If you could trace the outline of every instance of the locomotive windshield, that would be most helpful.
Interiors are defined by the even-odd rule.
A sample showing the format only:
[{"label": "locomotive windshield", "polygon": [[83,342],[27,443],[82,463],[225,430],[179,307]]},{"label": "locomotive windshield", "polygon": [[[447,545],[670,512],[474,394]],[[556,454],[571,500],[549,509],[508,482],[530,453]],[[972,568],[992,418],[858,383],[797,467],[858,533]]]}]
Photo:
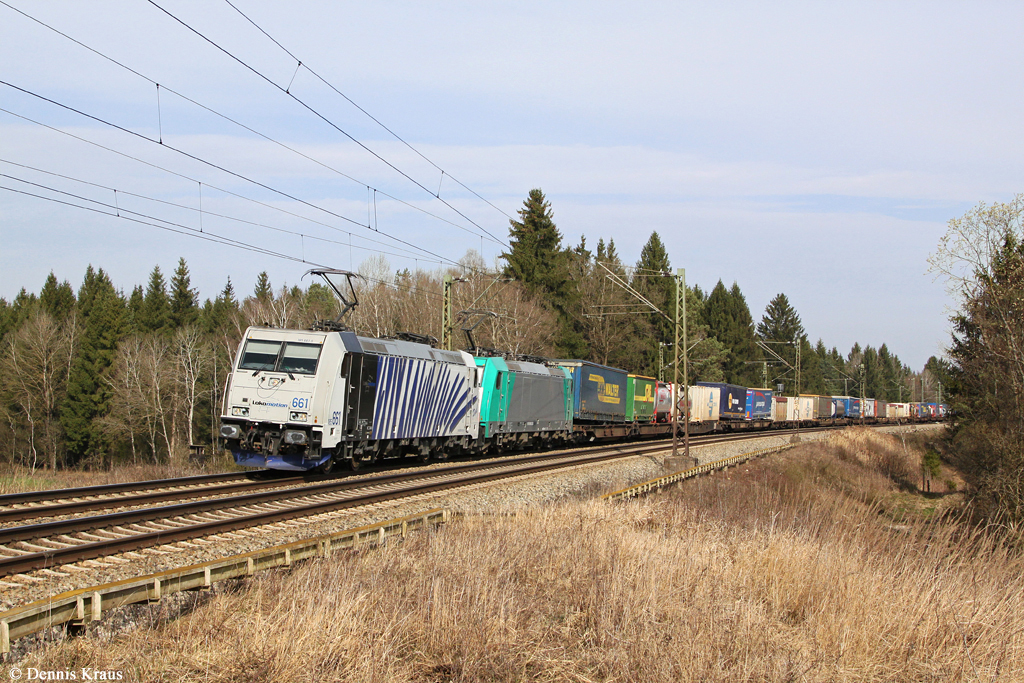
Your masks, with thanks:
[{"label": "locomotive windshield", "polygon": [[303,374],[315,374],[319,355],[322,347],[320,345],[292,342],[286,342],[279,367],[279,371]]},{"label": "locomotive windshield", "polygon": [[283,342],[251,339],[247,342],[242,359],[239,369],[272,371],[275,367]]},{"label": "locomotive windshield", "polygon": [[263,371],[273,371],[314,375],[322,345],[294,342],[287,342],[250,339],[246,344],[239,367],[241,369]]}]

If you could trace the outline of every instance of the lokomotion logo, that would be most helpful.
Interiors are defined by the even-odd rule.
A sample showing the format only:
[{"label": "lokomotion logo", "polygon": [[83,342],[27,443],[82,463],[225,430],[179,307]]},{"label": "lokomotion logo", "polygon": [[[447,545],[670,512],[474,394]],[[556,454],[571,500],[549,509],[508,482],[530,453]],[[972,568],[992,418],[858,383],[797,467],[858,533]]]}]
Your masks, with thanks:
[{"label": "lokomotion logo", "polygon": [[595,374],[590,374],[587,380],[597,383],[597,395],[599,402],[605,403],[620,404],[619,389],[619,385],[615,384],[607,383],[602,376]]},{"label": "lokomotion logo", "polygon": [[272,407],[286,408],[288,407],[285,403],[269,402],[257,400],[252,401],[251,405],[257,406]]}]

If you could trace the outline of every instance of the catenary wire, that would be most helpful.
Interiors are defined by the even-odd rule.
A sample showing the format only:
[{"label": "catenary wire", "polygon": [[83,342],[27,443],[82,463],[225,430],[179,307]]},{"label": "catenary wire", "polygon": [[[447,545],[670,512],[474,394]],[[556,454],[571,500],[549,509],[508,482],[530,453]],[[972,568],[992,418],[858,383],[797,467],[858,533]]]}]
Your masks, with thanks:
[{"label": "catenary wire", "polygon": [[464,219],[488,235],[497,240],[498,238],[460,211],[450,203],[429,189],[353,136],[303,100],[279,85],[270,78],[228,50],[152,0],[146,0],[151,4],[169,17],[278,90],[295,101],[308,111],[386,165],[435,198]]},{"label": "catenary wire", "polygon": [[411,247],[436,259],[452,261],[440,255],[402,239],[375,229],[356,220],[337,213],[255,180],[173,146],[167,143],[161,143],[147,136],[96,116],[92,115],[70,106],[0,79],[0,84],[54,105],[61,108],[141,139],[171,150],[188,158],[211,167],[277,194],[358,226],[366,228],[385,235],[391,239]]},{"label": "catenary wire", "polygon": [[[167,92],[172,94],[208,112],[272,143],[304,158],[357,184],[371,189],[392,200],[458,229],[477,236],[482,235],[423,208],[370,185],[350,175],[300,151],[194,99],[162,84],[131,67],[33,16],[28,14],[4,1],[0,0],[0,4],[7,7],[28,19],[63,37],[85,49]],[[483,236],[496,244],[505,245],[488,234]]]},{"label": "catenary wire", "polygon": [[[0,111],[20,119],[114,154],[194,183],[202,182],[197,179],[106,146],[1,107]],[[364,236],[355,234],[324,222],[254,199],[212,184],[206,183],[207,187],[265,208],[280,212],[292,217],[325,227],[331,230],[372,243],[402,250],[402,248]],[[408,252],[412,254],[417,253],[423,254],[423,250],[417,247],[415,252]],[[457,265],[454,261],[444,259],[450,264]],[[380,233],[387,237],[391,237],[386,233]]]},{"label": "catenary wire", "polygon": [[404,139],[311,68],[307,63],[301,60],[229,0],[224,1],[247,21],[288,55],[297,62],[296,74],[299,68],[303,68],[337,94],[416,154],[436,169],[469,192],[496,210],[510,220],[515,220],[510,215],[443,169]]},{"label": "catenary wire", "polygon": [[416,259],[418,255],[412,252],[398,253],[385,251],[325,238],[269,225],[182,204],[108,186],[78,178],[15,162],[1,157],[0,162],[52,176],[106,190],[120,194],[199,213],[201,215],[212,216],[299,237],[342,246],[349,246],[353,248],[399,258]]},{"label": "catenary wire", "polygon": [[[174,233],[198,238],[203,240],[304,264],[323,267],[331,267],[325,264],[289,255],[206,231],[202,233],[196,229],[137,212],[120,209],[113,205],[80,196],[4,174],[0,174],[0,177],[6,177],[27,184],[105,207],[116,209],[112,212],[18,189],[0,185],[0,189],[103,215],[153,227]],[[419,287],[420,292],[426,296],[443,301],[443,294]],[[365,280],[390,287],[396,287],[396,283],[360,275]],[[151,219],[149,221],[124,215],[122,213],[129,213]]]}]

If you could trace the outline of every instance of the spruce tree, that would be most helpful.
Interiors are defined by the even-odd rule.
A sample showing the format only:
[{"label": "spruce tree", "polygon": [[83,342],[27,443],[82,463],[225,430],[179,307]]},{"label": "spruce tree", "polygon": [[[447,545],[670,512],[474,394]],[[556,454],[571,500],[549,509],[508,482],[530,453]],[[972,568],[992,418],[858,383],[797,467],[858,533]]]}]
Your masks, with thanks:
[{"label": "spruce tree", "polygon": [[259,273],[254,290],[254,298],[261,303],[265,303],[269,301],[273,298],[272,286],[266,270]]},{"label": "spruce tree", "polygon": [[761,370],[755,362],[762,359],[755,341],[753,321],[744,297],[736,282],[727,290],[720,279],[710,294],[704,307],[705,316],[709,329],[709,334],[719,341],[725,346],[728,356],[723,366],[725,381],[746,386],[757,386],[762,383]]},{"label": "spruce tree", "polygon": [[532,189],[519,212],[519,220],[510,219],[510,250],[500,255],[505,261],[504,276],[513,278],[523,284],[528,292],[539,297],[557,314],[559,323],[555,344],[560,355],[568,357],[586,356],[587,346],[582,333],[582,324],[577,315],[579,295],[570,282],[570,260],[578,266],[578,258],[571,249],[563,248],[561,234],[554,222],[551,206],[540,189]]},{"label": "spruce tree", "polygon": [[675,337],[675,281],[671,274],[671,267],[667,251],[656,230],[650,236],[641,251],[639,259],[634,270],[631,286],[661,311],[664,315],[652,312],[636,318],[634,326],[637,331],[637,337],[642,340],[648,340],[643,346],[642,366],[638,370],[644,374],[652,376],[657,373],[658,365],[659,344],[670,344]]},{"label": "spruce tree", "polygon": [[191,288],[190,275],[185,259],[181,257],[170,284],[170,325],[176,330],[195,323],[198,318],[198,292]]},{"label": "spruce tree", "polygon": [[138,323],[140,330],[144,332],[152,332],[161,331],[169,324],[170,312],[165,279],[158,264],[150,274],[146,289],[143,306]]},{"label": "spruce tree", "polygon": [[551,206],[540,189],[532,189],[519,212],[519,220],[510,219],[510,250],[501,254],[506,263],[504,275],[522,283],[532,292],[544,292],[556,296],[563,292],[568,276],[566,253],[562,246],[562,236],[554,222]]},{"label": "spruce tree", "polygon": [[105,450],[102,434],[96,423],[97,418],[104,416],[109,411],[110,389],[104,378],[114,359],[117,344],[120,340],[124,314],[124,302],[103,270],[94,271],[90,264],[78,296],[78,309],[82,319],[83,332],[71,365],[65,402],[61,414],[61,421],[64,428],[68,457],[73,465],[89,455],[105,454]]},{"label": "spruce tree", "polygon": [[60,322],[65,320],[74,308],[76,303],[74,291],[70,284],[66,281],[59,284],[52,270],[45,282],[40,294],[39,299],[43,309],[47,311],[55,321]]},{"label": "spruce tree", "polygon": [[12,327],[11,317],[12,313],[11,307],[8,303],[5,298],[0,297],[0,340],[1,342]]},{"label": "spruce tree", "polygon": [[144,316],[145,306],[145,294],[142,285],[137,285],[133,290],[127,302],[125,321],[125,334],[134,334],[141,333],[145,331],[142,327],[142,321]]},{"label": "spruce tree", "polygon": [[[757,326],[757,334],[760,339],[768,344],[771,349],[794,368],[796,364],[796,347],[793,342],[801,344],[801,353],[805,342],[805,333],[799,316],[790,304],[787,297],[782,293],[778,293],[767,306],[761,321]],[[795,383],[795,374],[789,368],[769,368],[770,378],[787,378],[783,382],[788,390],[794,389]]]}]

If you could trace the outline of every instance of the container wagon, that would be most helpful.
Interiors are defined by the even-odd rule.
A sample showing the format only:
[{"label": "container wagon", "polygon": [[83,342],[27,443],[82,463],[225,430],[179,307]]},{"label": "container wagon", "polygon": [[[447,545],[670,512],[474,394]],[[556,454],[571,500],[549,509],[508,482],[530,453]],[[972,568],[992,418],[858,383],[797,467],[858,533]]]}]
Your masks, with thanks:
[{"label": "container wagon", "polygon": [[844,396],[833,396],[832,400],[834,407],[834,417],[839,418],[845,418],[850,416],[851,407],[850,402],[852,397]]},{"label": "container wagon", "polygon": [[581,360],[557,360],[552,363],[571,371],[573,387],[573,421],[584,423],[626,423],[627,386],[628,375],[625,371]]},{"label": "container wagon", "polygon": [[773,421],[781,423],[788,422],[794,422],[798,420],[798,399],[793,397],[786,397],[772,396],[772,417]]},{"label": "container wagon", "polygon": [[[688,396],[690,404],[690,422],[716,422],[720,420],[721,390],[715,387],[692,385],[688,389]],[[682,416],[684,407],[681,403],[679,412]]]},{"label": "container wagon", "polygon": [[627,380],[626,403],[626,412],[625,421],[630,422],[643,422],[648,423],[654,421],[656,404],[657,379],[636,375],[628,375]]},{"label": "container wagon", "polygon": [[816,419],[816,397],[802,395],[794,398],[796,404],[795,419],[799,421],[810,421]]},{"label": "container wagon", "polygon": [[876,418],[876,401],[873,399],[862,399],[861,404],[861,418]]},{"label": "container wagon", "polygon": [[772,420],[772,401],[773,391],[769,389],[759,388],[747,389],[744,415],[744,419],[749,421],[758,420]]},{"label": "container wagon", "polygon": [[745,419],[747,389],[741,386],[723,383],[709,382],[699,382],[694,386],[699,386],[719,389],[720,395],[719,414],[722,421]]}]

